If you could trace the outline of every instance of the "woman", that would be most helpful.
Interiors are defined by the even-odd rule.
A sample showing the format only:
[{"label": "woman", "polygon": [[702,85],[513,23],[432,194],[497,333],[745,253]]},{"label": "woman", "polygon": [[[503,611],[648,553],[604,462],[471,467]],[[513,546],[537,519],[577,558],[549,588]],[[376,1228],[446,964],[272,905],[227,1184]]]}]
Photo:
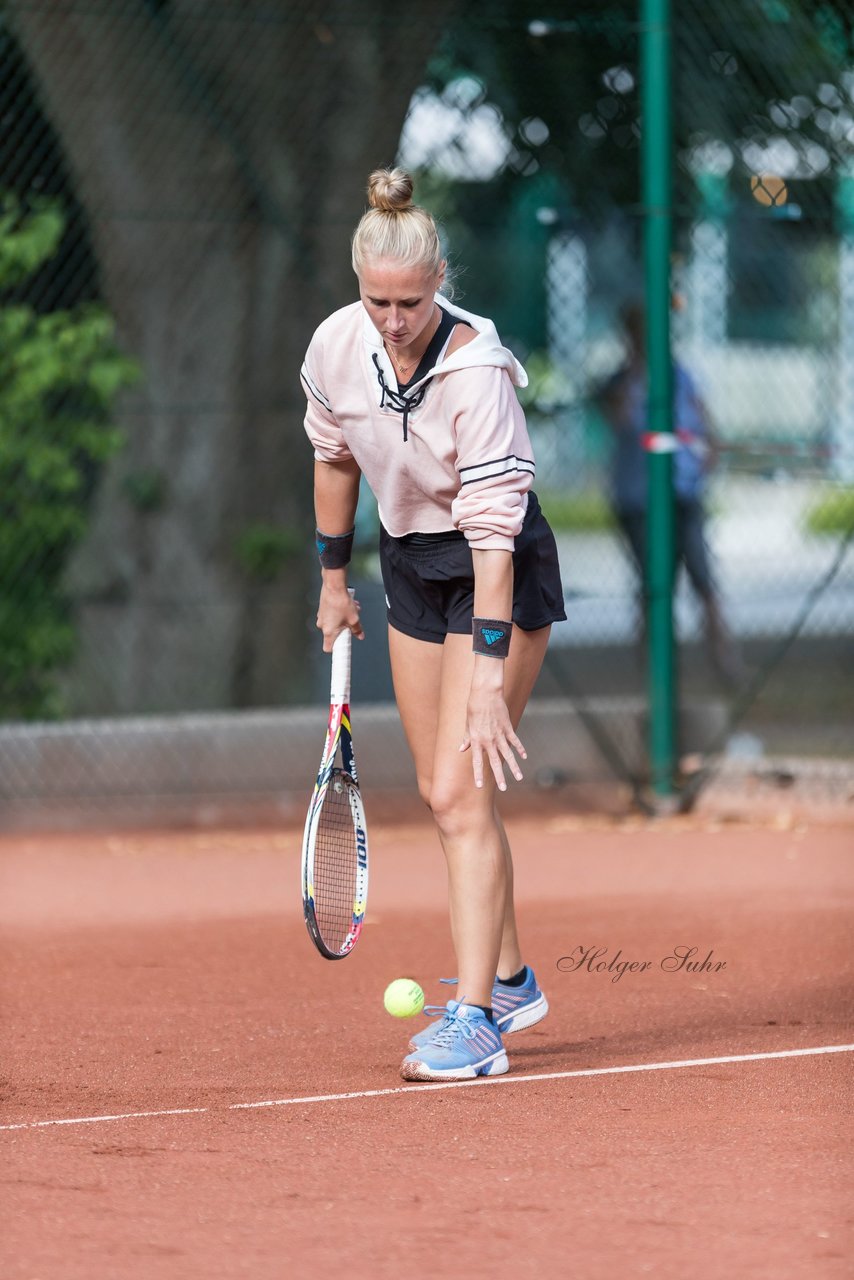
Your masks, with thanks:
[{"label": "woman", "polygon": [[447,861],[451,929],[458,965],[457,995],[412,1042],[400,1072],[408,1080],[459,1079],[508,1071],[502,1035],[537,1023],[548,1011],[547,1001],[521,955],[514,918],[512,854],[496,806],[496,792],[506,791],[505,768],[519,781],[525,750],[515,731],[543,661],[551,622],[565,617],[554,540],[530,489],[534,467],[525,421],[513,387],[526,384],[525,372],[500,342],[492,322],[463,311],[439,296],[446,270],[435,222],[412,202],[412,180],[402,170],[378,170],[369,177],[369,206],[352,239],[352,259],[361,299],[321,323],[311,342],[301,374],[307,396],[306,431],[315,449],[315,502],[322,581],[317,623],[327,652],[343,627],[363,638],[358,609],[347,592],[347,572],[361,474],[377,497],[381,523],[380,556],[388,609],[390,655],[396,700],[416,768],[420,794],[432,812]]}]

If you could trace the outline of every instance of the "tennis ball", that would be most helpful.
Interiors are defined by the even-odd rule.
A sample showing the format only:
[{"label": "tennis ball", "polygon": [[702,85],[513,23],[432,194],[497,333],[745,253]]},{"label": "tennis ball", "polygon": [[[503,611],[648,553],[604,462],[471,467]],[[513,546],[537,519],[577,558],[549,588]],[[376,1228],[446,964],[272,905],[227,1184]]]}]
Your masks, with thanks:
[{"label": "tennis ball", "polygon": [[420,986],[413,979],[403,978],[394,981],[386,988],[383,999],[385,1010],[393,1016],[402,1018],[414,1016],[420,1012],[424,1005],[424,994]]}]

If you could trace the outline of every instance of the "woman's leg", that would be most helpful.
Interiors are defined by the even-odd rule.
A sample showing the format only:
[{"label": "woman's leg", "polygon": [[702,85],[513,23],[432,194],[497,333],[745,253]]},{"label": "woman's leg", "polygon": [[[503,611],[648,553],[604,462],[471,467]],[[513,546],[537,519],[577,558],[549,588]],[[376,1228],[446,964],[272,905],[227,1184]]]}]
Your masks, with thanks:
[{"label": "woman's leg", "polygon": [[[489,1006],[496,971],[507,978],[521,966],[512,896],[512,862],[505,832],[496,811],[494,782],[488,776],[482,789],[474,788],[470,754],[459,752],[465,725],[466,708],[473,667],[473,655],[469,636],[450,635],[442,646],[421,642],[390,629],[390,648],[396,695],[404,729],[415,759],[420,792],[433,811],[448,864],[450,921],[459,967],[459,994],[467,1003]],[[527,633],[515,627],[505,671],[505,696],[514,725],[518,724],[539,671],[546,648],[549,628]]]},{"label": "woman's leg", "polygon": [[403,728],[415,765],[419,794],[429,807],[442,675],[444,645],[418,640],[390,626],[388,632],[389,650],[395,696]]},{"label": "woman's leg", "polygon": [[[500,951],[497,968],[497,977],[505,980],[515,975],[523,966],[515,914],[514,891],[514,872],[510,844],[501,817],[496,808],[495,816],[504,855],[506,872],[506,891],[505,910]],[[519,722],[514,720],[514,727]]]}]

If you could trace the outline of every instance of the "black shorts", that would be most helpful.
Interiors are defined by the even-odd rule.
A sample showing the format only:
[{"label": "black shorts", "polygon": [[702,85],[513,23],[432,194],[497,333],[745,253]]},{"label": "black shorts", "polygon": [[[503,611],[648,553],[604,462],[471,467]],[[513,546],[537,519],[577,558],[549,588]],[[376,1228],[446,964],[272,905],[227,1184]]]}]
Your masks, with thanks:
[{"label": "black shorts", "polygon": [[[474,598],[474,575],[471,549],[464,534],[456,530],[435,534],[412,534],[393,539],[383,527],[380,532],[380,562],[386,597],[388,623],[398,631],[420,640],[443,644],[446,634],[471,634]],[[561,579],[554,536],[533,493],[529,493],[526,516],[513,553],[514,581],[513,622],[523,630],[534,631],[566,619]]]}]

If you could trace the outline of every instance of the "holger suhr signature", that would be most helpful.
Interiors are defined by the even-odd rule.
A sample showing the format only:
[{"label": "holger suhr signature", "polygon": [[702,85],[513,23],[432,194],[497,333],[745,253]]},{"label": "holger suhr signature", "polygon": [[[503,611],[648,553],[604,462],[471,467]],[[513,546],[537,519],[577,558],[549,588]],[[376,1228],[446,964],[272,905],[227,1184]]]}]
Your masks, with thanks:
[{"label": "holger suhr signature", "polygon": [[570,954],[562,957],[557,962],[557,968],[562,972],[573,972],[606,973],[611,975],[611,982],[616,983],[627,973],[644,973],[656,967],[666,973],[719,973],[726,969],[726,961],[714,959],[714,949],[709,948],[703,959],[699,959],[700,949],[695,946],[680,945],[673,947],[667,955],[657,961],[623,959],[621,948],[609,958],[609,948],[578,945]]}]

